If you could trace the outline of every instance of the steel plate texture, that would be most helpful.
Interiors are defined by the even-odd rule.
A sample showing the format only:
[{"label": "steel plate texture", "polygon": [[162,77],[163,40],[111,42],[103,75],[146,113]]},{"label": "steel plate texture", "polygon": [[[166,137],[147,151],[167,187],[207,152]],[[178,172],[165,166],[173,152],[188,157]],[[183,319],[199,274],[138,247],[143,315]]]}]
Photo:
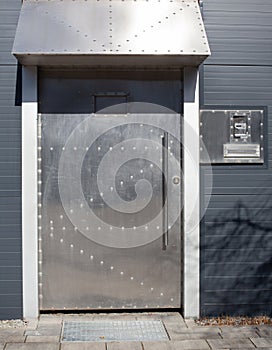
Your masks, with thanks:
[{"label": "steel plate texture", "polygon": [[121,341],[167,341],[169,339],[163,324],[162,321],[153,321],[105,321],[71,322],[64,322],[62,338],[62,342],[83,341],[94,341],[98,342]]},{"label": "steel plate texture", "polygon": [[40,303],[41,309],[119,309],[172,308],[181,306],[181,192],[182,184],[180,162],[180,114],[96,114],[84,115],[52,114],[41,116],[41,142],[39,148],[39,171],[40,193],[39,212],[40,248],[39,267]]},{"label": "steel plate texture", "polygon": [[134,1],[110,0],[101,0],[97,1],[89,0],[55,0],[51,1],[39,0],[27,0],[23,2],[13,48],[13,53],[23,64],[50,65],[60,64],[109,65],[135,64],[170,65],[180,66],[185,65],[199,65],[204,59],[210,55],[210,51],[201,14],[197,0],[162,0],[138,0]]}]

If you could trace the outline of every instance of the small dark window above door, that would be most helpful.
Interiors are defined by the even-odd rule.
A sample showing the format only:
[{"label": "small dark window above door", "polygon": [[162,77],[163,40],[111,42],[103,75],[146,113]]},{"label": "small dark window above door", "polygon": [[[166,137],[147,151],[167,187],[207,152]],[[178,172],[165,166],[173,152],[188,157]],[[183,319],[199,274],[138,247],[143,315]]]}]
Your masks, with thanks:
[{"label": "small dark window above door", "polygon": [[125,114],[128,112],[127,109],[127,104],[129,101],[129,92],[99,92],[92,95],[92,112],[95,113],[108,113]]}]

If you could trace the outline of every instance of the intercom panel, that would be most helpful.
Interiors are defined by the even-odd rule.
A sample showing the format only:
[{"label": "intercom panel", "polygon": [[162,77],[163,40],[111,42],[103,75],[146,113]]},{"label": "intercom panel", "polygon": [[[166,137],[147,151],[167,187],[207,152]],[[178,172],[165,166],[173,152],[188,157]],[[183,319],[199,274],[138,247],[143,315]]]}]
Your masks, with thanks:
[{"label": "intercom panel", "polygon": [[200,134],[203,144],[200,149],[200,155],[201,163],[264,163],[264,110],[200,110]]}]

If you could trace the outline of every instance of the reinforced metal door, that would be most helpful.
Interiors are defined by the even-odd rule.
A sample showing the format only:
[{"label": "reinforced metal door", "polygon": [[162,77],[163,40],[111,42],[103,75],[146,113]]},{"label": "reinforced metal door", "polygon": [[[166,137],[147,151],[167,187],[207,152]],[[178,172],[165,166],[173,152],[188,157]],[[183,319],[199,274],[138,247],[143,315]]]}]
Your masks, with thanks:
[{"label": "reinforced metal door", "polygon": [[180,120],[180,114],[138,114],[40,114],[39,176],[40,196],[39,206],[40,254],[39,284],[40,288],[40,306],[41,310],[56,309],[92,309],[175,308],[181,306],[181,215]]}]

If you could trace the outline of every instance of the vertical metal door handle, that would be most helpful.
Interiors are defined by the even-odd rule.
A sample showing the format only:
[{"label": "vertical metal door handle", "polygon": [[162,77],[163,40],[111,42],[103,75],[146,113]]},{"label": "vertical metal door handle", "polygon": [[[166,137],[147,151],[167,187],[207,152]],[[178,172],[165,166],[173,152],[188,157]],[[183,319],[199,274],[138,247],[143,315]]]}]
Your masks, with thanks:
[{"label": "vertical metal door handle", "polygon": [[168,245],[168,198],[167,200],[168,193],[167,189],[168,177],[168,133],[164,131],[164,135],[162,139],[162,212],[162,227],[163,231],[162,240],[162,249],[165,251]]}]

